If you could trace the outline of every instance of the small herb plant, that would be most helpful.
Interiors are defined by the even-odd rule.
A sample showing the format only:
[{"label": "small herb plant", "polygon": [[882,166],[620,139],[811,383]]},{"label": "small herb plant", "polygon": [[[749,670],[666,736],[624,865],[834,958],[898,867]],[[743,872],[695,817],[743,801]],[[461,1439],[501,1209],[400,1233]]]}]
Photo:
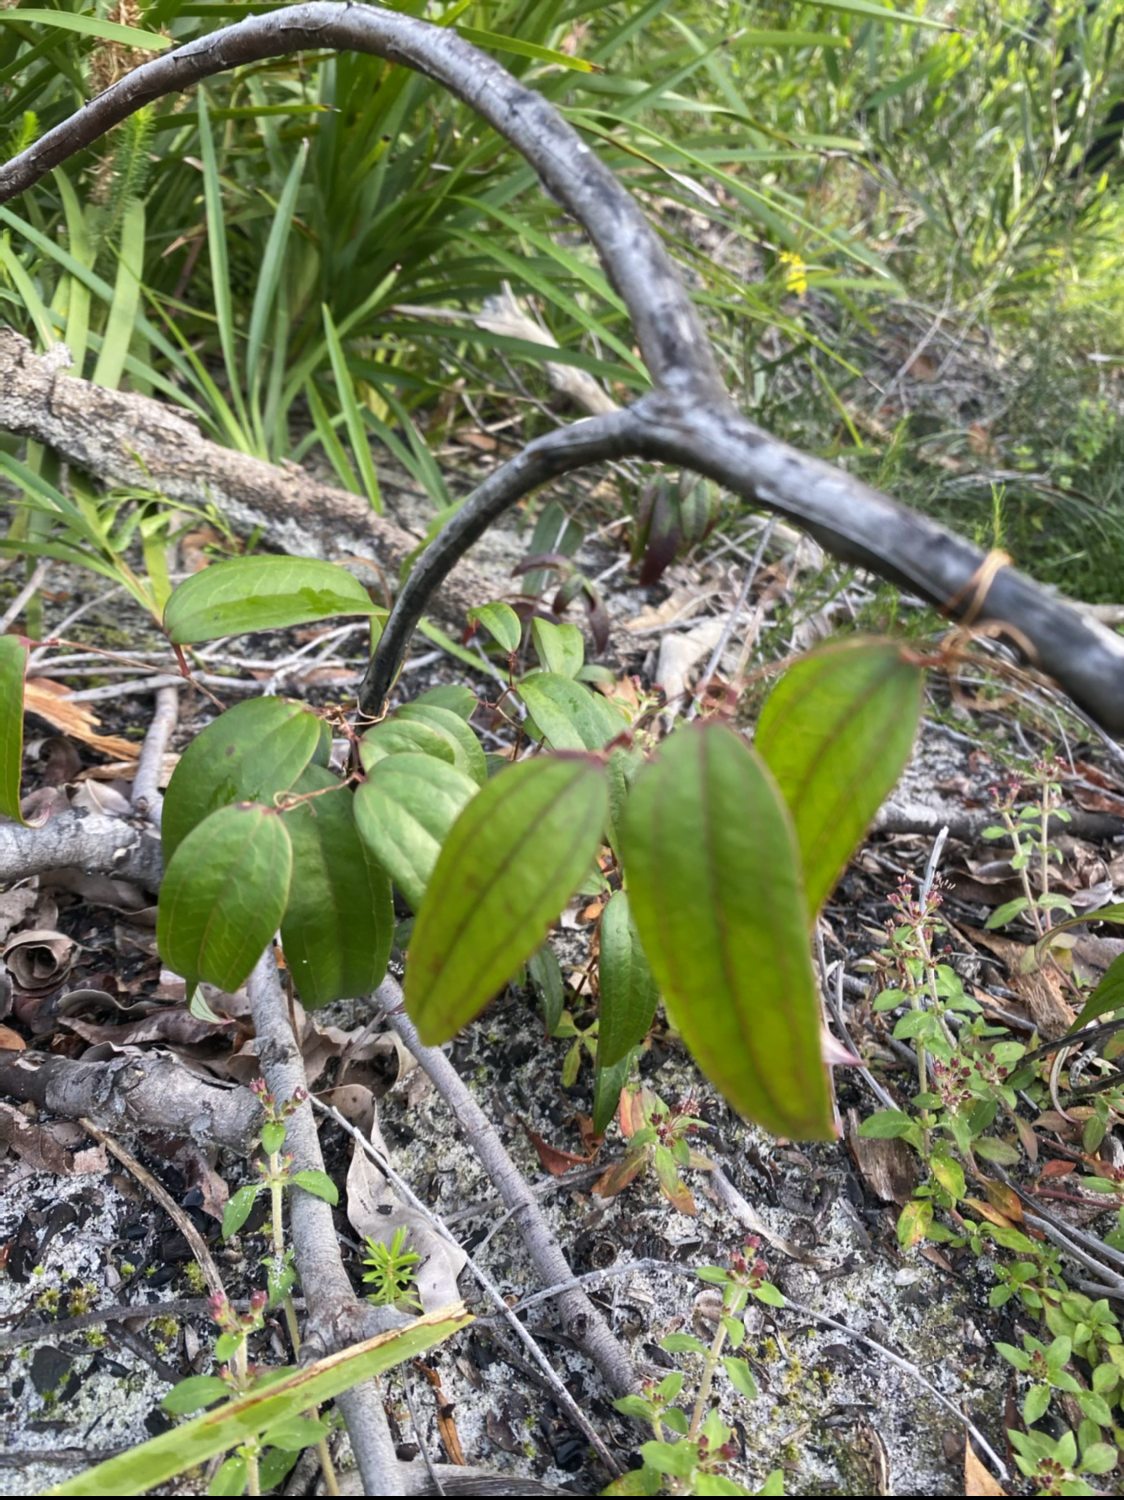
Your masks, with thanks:
[{"label": "small herb plant", "polygon": [[367,1236],[363,1264],[369,1268],[363,1277],[364,1283],[372,1284],[372,1291],[366,1295],[372,1304],[394,1307],[405,1311],[422,1312],[422,1305],[417,1295],[416,1269],[422,1258],[417,1252],[407,1247],[408,1232],[403,1225],[395,1230],[389,1244]]},{"label": "small herb plant", "polygon": [[[912,1042],[917,1054],[918,1086],[907,1109],[882,1109],[863,1123],[860,1136],[904,1139],[917,1152],[929,1174],[899,1216],[897,1237],[904,1248],[926,1239],[979,1254],[1005,1250],[1013,1259],[998,1258],[989,1304],[997,1308],[1015,1300],[1052,1335],[1048,1344],[1025,1331],[1020,1346],[998,1343],[998,1350],[1027,1381],[1021,1412],[1026,1431],[1008,1431],[1018,1469],[1046,1495],[1098,1493],[1087,1481],[1115,1470],[1124,1455],[1124,1340],[1112,1301],[1070,1289],[1060,1251],[1026,1225],[1023,1202],[1002,1173],[1025,1159],[1038,1164],[1039,1181],[1057,1184],[1084,1168],[1076,1182],[1086,1192],[1124,1200],[1124,1175],[1095,1154],[1106,1133],[1124,1114],[1118,1085],[1061,1104],[1058,1073],[985,1018],[951,966],[939,962],[934,948],[946,929],[940,918],[942,888],[936,880],[931,889],[912,895],[907,882],[889,898],[894,912],[884,946],[868,964],[884,983],[873,1010],[897,1013],[894,1040]],[[1038,939],[1027,952],[1031,965],[1047,954],[1080,1001],[1084,994],[1070,971],[1064,931],[1077,920],[1067,899],[1049,891],[1053,850],[1048,841],[1048,819],[1059,814],[1060,766],[1044,759],[1033,768],[1034,801],[1020,803],[1021,782],[1011,778],[995,801],[1002,823],[986,830],[986,837],[1009,839],[1024,894],[993,912],[989,928],[1026,918]],[[1110,969],[1078,1018],[1078,1027],[1124,1000],[1113,986]],[[1036,1428],[1060,1395],[1068,1403],[1048,1434]],[[1028,1102],[1041,1111],[1031,1124],[1019,1110]],[[1104,1240],[1110,1254],[1124,1238],[1115,1230]],[[1114,906],[1097,914],[1119,921],[1124,911]],[[1054,1132],[1049,1159],[1042,1161],[1047,1131]]]},{"label": "small herb plant", "polygon": [[[776,1308],[785,1305],[783,1296],[766,1278],[765,1262],[758,1256],[759,1240],[750,1239],[744,1251],[733,1256],[729,1267],[703,1266],[697,1273],[701,1281],[722,1290],[714,1337],[708,1346],[693,1334],[675,1333],[662,1340],[660,1347],[671,1354],[700,1356],[702,1368],[690,1414],[677,1404],[685,1385],[685,1375],[677,1370],[658,1382],[648,1382],[642,1395],[623,1397],[614,1403],[618,1412],[649,1424],[654,1437],[640,1447],[643,1468],[628,1472],[602,1493],[613,1495],[653,1495],[665,1488],[671,1494],[740,1495],[755,1494],[726,1476],[724,1469],[738,1453],[733,1431],[710,1404],[715,1376],[721,1368],[738,1394],[750,1401],[757,1399],[757,1388],[747,1359],[723,1351],[728,1347],[736,1351],[745,1345],[746,1331],[742,1315],[750,1297]],[[758,1494],[784,1494],[782,1470],[772,1470]]]}]

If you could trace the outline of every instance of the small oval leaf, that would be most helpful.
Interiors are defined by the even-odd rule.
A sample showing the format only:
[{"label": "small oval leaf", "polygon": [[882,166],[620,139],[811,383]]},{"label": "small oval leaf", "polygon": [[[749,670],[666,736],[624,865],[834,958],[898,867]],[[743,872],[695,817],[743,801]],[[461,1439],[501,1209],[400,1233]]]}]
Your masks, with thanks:
[{"label": "small oval leaf", "polygon": [[427,754],[393,754],[376,763],[367,781],[355,793],[355,818],[360,838],[402,892],[412,909],[417,913],[444,841],[460,813],[477,792],[477,784],[452,766]]},{"label": "small oval leaf", "polygon": [[402,753],[420,753],[429,755],[452,766],[455,760],[454,745],[448,737],[424,723],[400,719],[397,715],[375,725],[362,736],[359,747],[361,764],[368,773],[382,759]]},{"label": "small oval leaf", "polygon": [[18,823],[23,823],[20,808],[20,781],[22,765],[24,680],[29,649],[22,639],[12,635],[0,634],[0,814]]},{"label": "small oval leaf", "polygon": [[626,1056],[632,1048],[643,1040],[651,1024],[658,998],[658,991],[630,914],[627,893],[617,890],[610,899],[601,916],[599,966],[600,1017],[598,1031],[598,1066],[610,1067]]},{"label": "small oval leaf", "polygon": [[522,623],[512,607],[502,602],[493,602],[469,610],[467,616],[470,622],[483,626],[502,649],[510,655],[518,650],[522,637]]},{"label": "small oval leaf", "polygon": [[482,787],[488,778],[484,752],[475,733],[459,715],[450,709],[429,703],[416,702],[404,705],[396,711],[393,722],[420,723],[445,736],[452,745],[454,753],[453,766]]},{"label": "small oval leaf", "polygon": [[803,865],[809,915],[814,919],[907,762],[920,721],[923,674],[907,660],[900,645],[890,641],[856,640],[828,645],[799,659],[777,684],[762,709],[755,737],[756,748],[774,776],[794,819]]},{"label": "small oval leaf", "polygon": [[584,642],[580,629],[572,623],[553,624],[536,616],[531,619],[532,636],[537,655],[545,670],[569,678],[576,677],[584,662]]},{"label": "small oval leaf", "polygon": [[414,704],[428,703],[451,710],[466,722],[470,720],[478,702],[477,696],[471,689],[459,684],[443,684],[427,690],[412,700]]},{"label": "small oval leaf", "polygon": [[294,793],[320,792],[324,794],[285,810],[281,816],[292,843],[296,874],[281,926],[282,945],[288,967],[305,1008],[315,1009],[342,998],[353,998],[373,991],[385,976],[393,937],[394,917],[390,880],[360,839],[353,810],[354,794],[323,767],[309,765],[293,788]]},{"label": "small oval leaf", "polygon": [[409,951],[405,985],[406,1006],[424,1041],[432,1046],[446,1040],[475,1015],[541,944],[546,932],[593,864],[607,814],[607,794],[603,767],[588,757],[538,758],[508,768],[492,779],[469,803],[446,838],[418,914]]},{"label": "small oval leaf", "polygon": [[711,723],[674,732],[634,780],[624,821],[622,841],[631,912],[668,1012],[704,1072],[737,1110],[777,1134],[806,1139],[831,1137],[832,1125],[820,1038],[820,1009],[809,955],[808,920],[791,817],[759,756],[731,728]]},{"label": "small oval leaf", "polygon": [[558,750],[599,750],[627,727],[626,720],[602,695],[567,677],[546,671],[528,675],[518,684],[517,691],[529,713],[549,745]]},{"label": "small oval leaf", "polygon": [[173,644],[197,643],[242,633],[286,627],[340,615],[386,616],[386,611],[371,601],[364,586],[342,567],[326,561],[282,556],[253,556],[230,559],[210,566],[186,579],[171,593],[164,611],[164,628]]},{"label": "small oval leaf", "polygon": [[244,982],[279,926],[288,900],[292,865],[292,845],[279,813],[257,804],[238,804],[219,809],[186,836],[170,861],[160,891],[157,927],[158,946],[165,963],[192,987],[202,980],[231,992]]},{"label": "small oval leaf", "polygon": [[327,731],[327,748],[330,752],[330,731],[306,707],[276,698],[255,698],[233,706],[200,733],[184,752],[169,782],[165,798],[161,830],[165,861],[170,859],[186,835],[216,809],[237,802],[257,801],[271,806],[274,793],[289,790],[312,759],[323,752],[323,731]]}]

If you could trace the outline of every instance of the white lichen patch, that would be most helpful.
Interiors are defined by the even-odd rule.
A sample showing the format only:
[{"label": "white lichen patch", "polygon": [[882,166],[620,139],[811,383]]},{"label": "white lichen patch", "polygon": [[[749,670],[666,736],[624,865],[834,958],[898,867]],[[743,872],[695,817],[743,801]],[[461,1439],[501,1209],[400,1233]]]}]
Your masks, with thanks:
[{"label": "white lichen patch", "polygon": [[[111,1330],[98,1326],[20,1345],[0,1355],[0,1416],[8,1458],[19,1455],[21,1463],[0,1465],[0,1494],[40,1493],[81,1469],[152,1436],[145,1423],[169,1386]],[[57,1178],[45,1173],[28,1173],[12,1163],[0,1193],[0,1242],[37,1235],[43,1247],[34,1264],[20,1269],[26,1280],[0,1278],[0,1327],[6,1330],[68,1317],[78,1306],[88,1311],[117,1302],[122,1278],[121,1257],[114,1253],[123,1216],[132,1210],[106,1177]],[[44,1351],[56,1350],[57,1385],[51,1388]],[[161,1300],[158,1292],[143,1300]]]}]

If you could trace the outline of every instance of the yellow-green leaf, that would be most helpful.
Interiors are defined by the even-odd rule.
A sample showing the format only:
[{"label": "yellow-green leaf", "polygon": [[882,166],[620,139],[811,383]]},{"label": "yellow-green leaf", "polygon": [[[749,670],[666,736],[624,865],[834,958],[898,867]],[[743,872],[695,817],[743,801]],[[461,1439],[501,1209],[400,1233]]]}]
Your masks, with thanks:
[{"label": "yellow-green leaf", "polygon": [[792,819],[764,763],[733,729],[712,723],[676,731],[633,781],[621,840],[631,912],[667,1010],[704,1072],[738,1111],[777,1134],[803,1139],[830,1137],[832,1126],[820,1039],[820,1007],[810,960],[807,910]]},{"label": "yellow-green leaf", "polygon": [[799,659],[777,684],[761,712],[754,744],[773,775],[792,814],[800,847],[809,915],[813,920],[909,758],[921,714],[922,674],[896,642],[856,640],[828,645]]},{"label": "yellow-green leaf", "polygon": [[22,760],[24,682],[28,655],[27,644],[17,636],[2,634],[0,638],[0,814],[22,823],[20,808],[20,783]]},{"label": "yellow-green leaf", "polygon": [[475,1015],[541,944],[543,937],[594,862],[607,814],[608,802],[603,766],[589,756],[532,759],[498,773],[468,804],[446,838],[419,911],[409,951],[405,985],[406,1006],[424,1041],[432,1045],[446,1040]]},{"label": "yellow-green leaf", "polygon": [[470,1324],[473,1320],[459,1304],[424,1315],[402,1328],[391,1330],[298,1369],[278,1372],[267,1384],[106,1461],[45,1493],[60,1496],[97,1496],[139,1494],[263,1432],[272,1425],[290,1419],[399,1364],[417,1357]]},{"label": "yellow-green leaf", "polygon": [[385,617],[386,611],[372,603],[363,585],[342,567],[322,560],[276,556],[248,556],[215,563],[188,578],[171,593],[164,611],[164,627],[173,644],[197,643],[243,633],[291,626],[336,616],[358,615]]}]

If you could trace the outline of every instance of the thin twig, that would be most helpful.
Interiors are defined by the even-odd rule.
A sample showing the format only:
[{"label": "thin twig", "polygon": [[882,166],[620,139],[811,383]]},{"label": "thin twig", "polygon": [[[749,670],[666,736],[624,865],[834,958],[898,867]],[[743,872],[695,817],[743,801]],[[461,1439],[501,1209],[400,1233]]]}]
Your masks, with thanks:
[{"label": "thin twig", "polygon": [[[567,1260],[539,1205],[503,1145],[495,1129],[442,1051],[424,1046],[404,1010],[402,991],[396,980],[387,977],[376,991],[376,998],[388,1012],[392,1026],[441,1094],[508,1207],[517,1209],[520,1232],[543,1283],[559,1283],[571,1273]],[[601,1313],[580,1293],[569,1293],[561,1300],[559,1310],[569,1333],[593,1362],[616,1395],[624,1395],[635,1389],[636,1379],[628,1354],[609,1328]]]},{"label": "thin twig", "polygon": [[[567,1415],[589,1440],[614,1475],[621,1473],[619,1465],[606,1448],[603,1441],[545,1357],[530,1333],[508,1308],[501,1291],[472,1256],[467,1256],[467,1265],[502,1317],[525,1347]],[[463,1253],[463,1248],[438,1214],[420,1200],[381,1152],[350,1122],[335,1108],[313,1097],[312,1103],[319,1111],[332,1117],[356,1142],[410,1206],[423,1216],[440,1236]]]},{"label": "thin twig", "polygon": [[[752,585],[760,568],[763,557],[777,523],[776,515],[770,517],[760,536],[758,545],[746,570],[736,604],[728,616],[722,631],[699,680],[700,686],[704,690],[717,670],[736,624],[746,603]],[[695,718],[699,709],[699,697],[695,696],[690,704],[686,717],[689,722]]]},{"label": "thin twig", "polygon": [[157,828],[161,827],[163,799],[159,786],[166,750],[178,718],[179,688],[166,685],[157,691],[155,709],[138,760],[134,777],[131,800],[134,811],[145,816]]},{"label": "thin twig", "polygon": [[4,634],[18,617],[26,605],[46,579],[53,565],[51,559],[45,558],[38,563],[23,587],[0,617],[0,634]]},{"label": "thin twig", "polygon": [[99,1142],[127,1168],[170,1217],[184,1236],[202,1271],[213,1296],[226,1298],[223,1280],[203,1238],[187,1213],[179,1206],[162,1185],[137,1159],[129,1150],[111,1136],[102,1131],[87,1117],[80,1117],[78,1122],[86,1132]]}]

